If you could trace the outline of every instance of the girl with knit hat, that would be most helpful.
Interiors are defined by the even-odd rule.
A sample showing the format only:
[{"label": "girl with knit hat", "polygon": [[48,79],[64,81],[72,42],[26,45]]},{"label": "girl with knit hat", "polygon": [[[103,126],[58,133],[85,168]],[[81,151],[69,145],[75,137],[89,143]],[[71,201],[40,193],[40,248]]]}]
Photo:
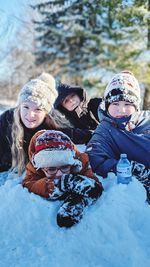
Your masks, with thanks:
[{"label": "girl with knit hat", "polygon": [[0,171],[8,171],[11,167],[16,169],[21,176],[25,168],[25,165],[28,159],[28,146],[31,138],[38,130],[45,129],[56,129],[57,125],[54,121],[48,114],[49,110],[52,108],[54,100],[51,91],[56,92],[57,97],[57,92],[55,88],[55,81],[53,77],[49,74],[49,86],[43,81],[39,79],[35,79],[31,80],[24,85],[20,92],[18,96],[18,102],[16,108],[10,109],[5,111],[0,117]]},{"label": "girl with knit hat", "polygon": [[112,172],[116,173],[116,166],[120,157],[120,154],[125,153],[132,164],[133,173],[143,184],[146,189],[148,199],[150,199],[150,111],[140,111],[140,103],[141,99],[140,94],[140,88],[137,80],[131,72],[127,71],[123,71],[120,73],[115,75],[107,86],[104,95],[104,99],[99,109],[99,115],[100,123],[87,146],[86,152],[88,153],[90,160],[91,166],[94,172],[104,177],[107,177],[108,172]]},{"label": "girl with knit hat", "polygon": [[61,227],[70,227],[79,222],[83,216],[84,208],[95,202],[102,193],[103,189],[101,184],[93,173],[89,165],[88,155],[84,153],[80,153],[69,137],[60,131],[50,130],[43,130],[36,133],[32,138],[29,147],[29,162],[26,167],[26,175],[22,183],[24,188],[25,186],[29,191],[39,195],[49,200],[64,200],[64,201],[57,213],[57,224]]}]

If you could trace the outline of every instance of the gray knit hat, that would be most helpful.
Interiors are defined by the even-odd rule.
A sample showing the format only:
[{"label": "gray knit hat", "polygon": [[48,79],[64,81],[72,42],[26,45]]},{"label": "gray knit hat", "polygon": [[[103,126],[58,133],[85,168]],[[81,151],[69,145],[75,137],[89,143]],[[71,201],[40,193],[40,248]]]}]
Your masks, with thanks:
[{"label": "gray knit hat", "polygon": [[18,96],[18,104],[20,104],[24,102],[29,101],[35,102],[38,106],[44,109],[48,112],[52,109],[54,101],[55,100],[53,95],[48,85],[43,81],[39,79],[33,79],[26,83],[21,90]]},{"label": "gray knit hat", "polygon": [[106,88],[104,95],[105,107],[107,111],[109,104],[113,103],[111,102],[122,101],[126,101],[132,103],[133,103],[137,110],[139,109],[141,100],[139,83],[132,73],[129,71],[122,71],[114,76],[109,83]]}]

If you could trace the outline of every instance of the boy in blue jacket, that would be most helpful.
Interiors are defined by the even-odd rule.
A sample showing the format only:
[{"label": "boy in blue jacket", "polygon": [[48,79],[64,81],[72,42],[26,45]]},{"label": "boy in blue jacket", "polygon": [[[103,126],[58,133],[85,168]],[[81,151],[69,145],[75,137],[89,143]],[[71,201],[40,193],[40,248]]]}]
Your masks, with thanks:
[{"label": "boy in blue jacket", "polygon": [[99,115],[100,123],[87,146],[86,152],[88,153],[92,169],[97,174],[106,177],[108,172],[112,171],[112,172],[116,173],[116,167],[121,153],[126,153],[128,158],[132,163],[133,174],[143,183],[147,193],[147,198],[150,202],[150,111],[140,111],[140,103],[141,99],[140,92],[140,88],[138,82],[132,73],[128,71],[124,71],[115,75],[107,86],[104,95],[104,99],[99,109]]}]

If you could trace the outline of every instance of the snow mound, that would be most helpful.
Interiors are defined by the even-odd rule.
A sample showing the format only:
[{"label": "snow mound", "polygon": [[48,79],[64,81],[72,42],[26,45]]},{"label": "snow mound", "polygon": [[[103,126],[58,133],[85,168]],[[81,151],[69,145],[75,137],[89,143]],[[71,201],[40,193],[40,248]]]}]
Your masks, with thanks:
[{"label": "snow mound", "polygon": [[[149,257],[150,253],[150,207],[145,201],[145,191],[142,185],[135,179],[128,185],[117,184],[115,175],[111,175],[103,182],[105,190],[103,194],[96,204],[86,209],[84,216],[81,222],[75,226],[69,229],[59,228],[56,223],[56,219],[57,211],[62,202],[58,201],[48,201],[23,189],[20,183],[22,178],[17,177],[9,174],[6,182],[1,184],[0,191],[0,229],[1,233],[0,238],[0,267],[45,267],[43,266],[57,267],[139,267],[143,266],[150,267],[150,261]],[[7,176],[7,173],[1,173],[1,179]]]}]

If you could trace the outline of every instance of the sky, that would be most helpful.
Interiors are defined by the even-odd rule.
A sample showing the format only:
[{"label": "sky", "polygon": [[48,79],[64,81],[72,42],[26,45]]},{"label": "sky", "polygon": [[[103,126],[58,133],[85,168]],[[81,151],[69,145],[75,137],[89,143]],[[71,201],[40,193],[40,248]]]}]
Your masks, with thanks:
[{"label": "sky", "polygon": [[15,40],[16,32],[20,30],[24,27],[26,27],[26,18],[24,15],[25,11],[29,4],[35,3],[35,0],[0,0],[0,26],[1,24],[0,31],[0,78],[2,78],[5,73],[10,70],[8,69],[7,62],[7,56],[8,58],[10,48],[12,44],[15,44]]},{"label": "sky", "polygon": [[86,208],[83,218],[81,222],[69,229],[59,228],[56,223],[56,218],[57,212],[62,203],[59,201],[48,201],[35,194],[29,192],[21,186],[22,177],[18,177],[10,173],[5,172],[0,174],[0,237],[0,267],[41,267],[45,266],[52,267],[142,267],[140,266],[149,267],[150,265],[150,207],[145,201],[145,191],[142,185],[133,177],[132,181],[127,185],[117,184],[115,174],[109,174],[108,178],[102,180],[105,191],[97,202],[90,207]]}]

